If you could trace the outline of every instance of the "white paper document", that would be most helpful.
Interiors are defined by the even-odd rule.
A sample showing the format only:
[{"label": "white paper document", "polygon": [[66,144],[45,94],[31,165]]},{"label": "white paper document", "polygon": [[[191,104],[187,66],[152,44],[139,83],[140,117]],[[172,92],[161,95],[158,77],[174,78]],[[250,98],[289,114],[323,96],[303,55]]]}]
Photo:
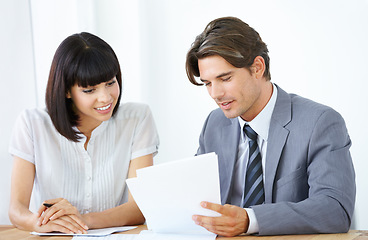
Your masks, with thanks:
[{"label": "white paper document", "polygon": [[73,237],[73,240],[190,240],[212,240],[216,237],[214,237],[210,235],[184,235],[172,234],[154,233],[150,231],[144,230],[146,231],[143,231],[139,234],[114,234],[101,237],[85,237],[77,236]]},{"label": "white paper document", "polygon": [[140,234],[111,234],[113,235],[109,235],[100,237],[94,237],[88,236],[90,237],[75,236],[74,235],[73,240],[142,240]]},{"label": "white paper document", "polygon": [[123,227],[118,227],[106,228],[89,230],[88,229],[87,234],[68,234],[55,232],[47,233],[32,232],[30,233],[34,235],[45,236],[97,236],[95,237],[101,236],[105,236],[115,232],[120,232],[127,231],[138,227],[134,226],[125,226]]},{"label": "white paper document", "polygon": [[192,240],[195,234],[214,238],[217,236],[204,228],[195,224],[191,217],[194,215],[219,216],[219,213],[205,209],[200,206],[200,201],[206,201],[221,204],[217,154],[212,153],[193,157],[157,165],[137,170],[137,178],[127,179],[126,181],[130,191],[139,207],[146,219],[148,233],[157,234],[179,234],[185,236],[190,236]]},{"label": "white paper document", "polygon": [[139,238],[136,240],[214,240],[216,237],[216,235],[212,233],[208,234],[183,234],[163,233],[157,233],[153,232],[150,230],[145,230],[147,231],[143,231],[139,234]]}]

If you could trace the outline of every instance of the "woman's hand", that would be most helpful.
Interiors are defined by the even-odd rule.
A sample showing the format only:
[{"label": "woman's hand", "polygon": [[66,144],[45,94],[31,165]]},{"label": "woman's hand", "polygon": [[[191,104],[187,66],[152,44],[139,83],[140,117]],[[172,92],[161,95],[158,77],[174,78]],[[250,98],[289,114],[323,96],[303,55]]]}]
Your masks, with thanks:
[{"label": "woman's hand", "polygon": [[[80,214],[76,208],[68,200],[61,198],[53,199],[45,201],[41,206],[38,211],[38,226],[42,226],[47,224],[51,222],[56,225],[61,226],[76,233],[78,232],[85,233],[88,227]],[[51,205],[50,207],[46,207],[45,205]]]},{"label": "woman's hand", "polygon": [[76,208],[65,199],[54,199],[45,201],[44,203],[52,204],[52,206],[48,208],[43,205],[39,208],[38,212],[34,213],[29,210],[29,205],[36,171],[34,164],[21,158],[15,156],[13,163],[11,190],[11,199],[9,209],[9,217],[13,225],[20,229],[29,231],[46,232],[58,231],[65,233],[86,233],[87,227],[85,219],[81,216]]},{"label": "woman's hand", "polygon": [[38,224],[34,227],[34,231],[39,232],[59,232],[69,234],[85,234],[88,232],[84,229],[80,226],[72,217],[74,215],[64,215],[52,221],[48,221],[46,224],[42,225],[38,225]]}]

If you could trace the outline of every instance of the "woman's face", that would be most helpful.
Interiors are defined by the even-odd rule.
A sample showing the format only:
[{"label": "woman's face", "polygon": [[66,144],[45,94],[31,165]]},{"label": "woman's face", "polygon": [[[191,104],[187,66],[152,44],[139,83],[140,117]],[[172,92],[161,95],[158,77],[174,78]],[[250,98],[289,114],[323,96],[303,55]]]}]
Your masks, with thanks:
[{"label": "woman's face", "polygon": [[67,98],[71,98],[74,104],[75,110],[79,117],[78,127],[84,129],[88,129],[91,131],[99,125],[100,125],[102,121],[105,121],[111,118],[114,109],[117,103],[120,92],[120,87],[115,76],[114,78],[106,82],[101,83],[95,86],[81,87],[76,84],[72,87],[70,91],[67,95]]}]

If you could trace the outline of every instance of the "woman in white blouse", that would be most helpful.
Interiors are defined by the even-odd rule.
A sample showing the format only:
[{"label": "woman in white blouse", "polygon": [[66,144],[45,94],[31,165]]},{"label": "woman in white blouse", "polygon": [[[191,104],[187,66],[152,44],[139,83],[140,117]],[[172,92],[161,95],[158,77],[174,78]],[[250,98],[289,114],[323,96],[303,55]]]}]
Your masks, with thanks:
[{"label": "woman in white blouse", "polygon": [[[52,63],[46,91],[46,109],[23,110],[15,125],[9,149],[14,158],[9,215],[11,222],[20,229],[41,232],[57,231],[67,233],[86,233],[87,229],[139,224],[144,223],[144,218],[127,188],[124,180],[136,176],[136,170],[153,164],[153,157],[157,152],[159,141],[154,121],[148,106],[136,103],[120,104],[122,83],[119,62],[112,48],[100,38],[88,33],[79,33],[66,38],[57,49]],[[30,209],[31,194],[34,202],[39,209],[33,213]]]}]

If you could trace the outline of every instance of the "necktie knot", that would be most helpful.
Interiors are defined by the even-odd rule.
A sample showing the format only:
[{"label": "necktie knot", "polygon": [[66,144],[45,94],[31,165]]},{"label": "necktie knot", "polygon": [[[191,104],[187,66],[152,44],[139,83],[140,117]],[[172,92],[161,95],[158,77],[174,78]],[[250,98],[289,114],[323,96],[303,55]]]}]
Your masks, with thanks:
[{"label": "necktie knot", "polygon": [[257,134],[250,126],[246,124],[245,126],[244,124],[244,129],[243,127],[244,132],[247,136],[249,138],[253,141],[256,141],[257,139]]}]

